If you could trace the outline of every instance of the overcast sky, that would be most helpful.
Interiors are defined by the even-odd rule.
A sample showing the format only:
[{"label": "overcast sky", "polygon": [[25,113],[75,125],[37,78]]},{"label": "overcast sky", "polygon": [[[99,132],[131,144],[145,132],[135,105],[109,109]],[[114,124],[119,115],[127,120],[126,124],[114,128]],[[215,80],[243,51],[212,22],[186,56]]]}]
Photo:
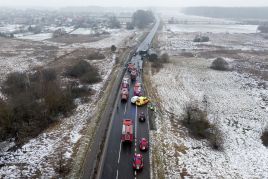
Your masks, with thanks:
[{"label": "overcast sky", "polygon": [[129,6],[133,7],[146,6],[157,6],[174,7],[197,6],[268,6],[268,0],[0,0],[0,6],[87,6],[91,5],[106,6]]}]

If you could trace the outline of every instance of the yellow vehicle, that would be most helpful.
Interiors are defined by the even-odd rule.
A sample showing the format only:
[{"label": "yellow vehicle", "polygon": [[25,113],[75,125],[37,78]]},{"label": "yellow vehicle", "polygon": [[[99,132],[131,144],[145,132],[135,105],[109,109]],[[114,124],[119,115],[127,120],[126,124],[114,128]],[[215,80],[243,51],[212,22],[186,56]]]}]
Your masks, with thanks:
[{"label": "yellow vehicle", "polygon": [[146,105],[149,101],[150,100],[146,97],[142,96],[137,99],[136,104],[137,106],[141,106]]}]

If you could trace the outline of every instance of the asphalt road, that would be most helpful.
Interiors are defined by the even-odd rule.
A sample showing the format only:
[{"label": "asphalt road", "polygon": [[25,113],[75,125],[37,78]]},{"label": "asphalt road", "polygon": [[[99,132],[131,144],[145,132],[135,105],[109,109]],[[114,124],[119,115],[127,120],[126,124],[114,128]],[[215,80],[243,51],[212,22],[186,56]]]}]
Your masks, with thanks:
[{"label": "asphalt road", "polygon": [[[150,179],[150,170],[149,151],[143,152],[139,151],[139,140],[144,137],[149,140],[149,124],[148,115],[145,122],[138,122],[138,114],[142,111],[147,115],[147,107],[145,106],[141,107],[131,104],[130,100],[134,93],[134,86],[135,82],[131,82],[130,85],[129,98],[127,102],[121,102],[120,95],[118,95],[117,99],[116,114],[111,118],[112,122],[111,130],[108,136],[108,143],[103,162],[101,170],[100,179],[126,179],[137,178]],[[132,119],[134,128],[134,134],[135,138],[131,145],[121,143],[122,123],[123,119]],[[151,31],[140,45],[137,50],[137,52],[141,50],[146,50],[149,48],[153,38],[158,28],[159,24],[159,20],[158,19]],[[143,155],[144,163],[144,167],[141,171],[135,172],[132,167],[132,162],[134,153],[140,153]],[[137,69],[141,69],[143,61],[141,60],[141,56],[137,55],[131,59],[131,63],[135,63]],[[135,81],[141,82],[142,84],[141,72]],[[129,74],[130,73],[126,72],[125,76],[130,78]]]}]

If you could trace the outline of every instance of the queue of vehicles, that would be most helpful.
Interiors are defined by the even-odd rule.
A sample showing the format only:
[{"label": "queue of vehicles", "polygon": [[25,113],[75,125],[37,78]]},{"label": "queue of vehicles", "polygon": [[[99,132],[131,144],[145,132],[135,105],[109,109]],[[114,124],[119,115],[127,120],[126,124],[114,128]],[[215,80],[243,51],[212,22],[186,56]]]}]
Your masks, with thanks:
[{"label": "queue of vehicles", "polygon": [[[130,74],[130,80],[126,77],[123,78],[121,85],[121,101],[128,101],[129,96],[130,86],[129,82],[131,81],[133,84],[135,81],[133,92],[134,90],[133,95],[134,95],[131,99],[131,103],[136,105],[137,106],[141,106],[145,105],[149,103],[149,99],[147,97],[143,96],[142,95],[142,86],[140,82],[137,82],[138,71],[135,66],[135,64],[129,63],[127,69]],[[123,119],[121,140],[123,143],[127,143],[131,144],[132,143],[134,138],[133,133],[133,121],[130,119]],[[136,153],[135,153],[133,158],[133,162],[132,165],[134,170],[140,170],[144,167],[143,162],[143,158],[142,154]],[[149,146],[149,141],[145,138],[141,138],[139,142],[139,147],[140,151],[147,151]],[[146,119],[144,112],[140,112],[142,113],[138,114],[138,118],[140,122],[144,122]]]}]

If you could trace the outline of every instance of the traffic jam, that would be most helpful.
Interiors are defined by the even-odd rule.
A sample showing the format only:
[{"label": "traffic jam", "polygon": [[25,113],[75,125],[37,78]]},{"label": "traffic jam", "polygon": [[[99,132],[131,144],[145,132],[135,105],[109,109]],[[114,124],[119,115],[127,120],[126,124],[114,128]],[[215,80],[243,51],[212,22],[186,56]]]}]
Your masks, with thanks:
[{"label": "traffic jam", "polygon": [[[130,100],[132,105],[136,105],[138,107],[147,105],[149,102],[149,98],[143,95],[142,84],[138,79],[139,71],[136,67],[135,64],[131,62],[127,64],[128,77],[124,77],[122,81],[120,91],[121,89],[120,97],[121,95],[121,103],[125,103],[129,100]],[[143,169],[144,165],[142,152],[146,152],[148,150],[149,144],[149,140],[144,137],[140,137],[142,138],[136,140],[140,142],[136,145],[136,141],[135,143],[135,147],[139,148],[138,152],[136,154],[136,149],[133,157],[132,166],[135,171],[140,171]],[[131,145],[135,139],[134,130],[134,124],[133,119],[123,119],[122,126],[122,132],[121,139],[122,143]],[[137,115],[139,122],[143,123],[146,120],[146,116],[144,111],[140,111]],[[130,94],[130,83],[134,84],[133,94]]]}]

